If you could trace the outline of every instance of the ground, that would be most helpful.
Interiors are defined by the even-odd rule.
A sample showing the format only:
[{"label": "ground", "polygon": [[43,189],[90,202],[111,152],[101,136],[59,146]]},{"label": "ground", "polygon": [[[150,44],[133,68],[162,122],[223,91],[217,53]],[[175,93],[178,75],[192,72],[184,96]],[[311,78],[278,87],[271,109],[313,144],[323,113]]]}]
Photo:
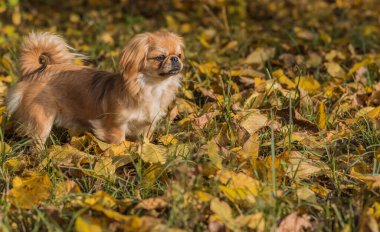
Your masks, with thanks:
[{"label": "ground", "polygon": [[[380,53],[380,4],[375,0],[324,1],[290,0],[269,1],[219,0],[181,1],[177,0],[149,1],[113,1],[87,0],[58,2],[43,0],[8,0],[0,2],[0,62],[1,126],[0,187],[2,191],[0,217],[1,231],[270,231],[378,231],[380,216]],[[116,72],[120,52],[131,37],[137,33],[165,29],[181,34],[186,44],[186,65],[181,88],[174,103],[169,108],[168,115],[160,123],[151,140],[127,141],[118,145],[110,145],[98,140],[92,134],[74,135],[72,131],[56,128],[50,137],[46,149],[39,154],[32,154],[28,148],[28,139],[17,136],[6,112],[5,97],[8,89],[19,77],[18,61],[19,47],[23,37],[32,31],[49,31],[62,35],[73,48],[89,57],[86,61],[75,61],[102,70]]]}]

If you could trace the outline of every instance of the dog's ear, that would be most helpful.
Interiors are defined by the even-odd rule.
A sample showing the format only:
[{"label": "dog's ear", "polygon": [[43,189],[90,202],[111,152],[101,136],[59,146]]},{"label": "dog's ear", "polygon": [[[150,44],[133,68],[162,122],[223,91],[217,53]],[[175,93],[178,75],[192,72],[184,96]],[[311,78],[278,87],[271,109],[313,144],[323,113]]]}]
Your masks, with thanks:
[{"label": "dog's ear", "polygon": [[134,36],[129,42],[122,52],[119,67],[122,73],[127,87],[131,94],[137,94],[139,90],[137,80],[137,74],[145,68],[147,60],[147,55],[149,47],[149,41],[150,33],[144,33]]},{"label": "dog's ear", "polygon": [[184,60],[185,58],[185,45],[183,40],[182,37],[181,37],[177,35],[172,33],[172,34],[176,40],[180,47],[181,51],[181,59]]}]

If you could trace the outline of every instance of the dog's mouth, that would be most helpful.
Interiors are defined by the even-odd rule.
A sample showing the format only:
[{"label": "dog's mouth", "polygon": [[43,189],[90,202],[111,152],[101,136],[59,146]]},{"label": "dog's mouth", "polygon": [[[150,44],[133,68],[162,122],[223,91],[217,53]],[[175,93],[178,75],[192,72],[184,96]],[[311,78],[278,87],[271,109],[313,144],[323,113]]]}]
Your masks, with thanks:
[{"label": "dog's mouth", "polygon": [[175,69],[171,69],[170,71],[158,74],[161,76],[168,76],[176,74],[177,74],[182,70],[179,68],[173,68]]}]

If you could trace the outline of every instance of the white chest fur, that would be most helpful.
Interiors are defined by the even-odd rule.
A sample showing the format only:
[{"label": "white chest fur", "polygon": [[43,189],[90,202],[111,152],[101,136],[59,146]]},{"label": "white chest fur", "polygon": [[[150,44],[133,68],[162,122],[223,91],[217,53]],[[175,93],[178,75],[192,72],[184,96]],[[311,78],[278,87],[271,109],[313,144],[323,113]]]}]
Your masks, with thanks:
[{"label": "white chest fur", "polygon": [[175,95],[180,85],[180,75],[176,75],[168,78],[164,80],[154,82],[147,80],[141,75],[139,83],[141,86],[141,93],[139,101],[138,107],[131,110],[127,110],[124,115],[126,124],[126,130],[127,134],[131,134],[140,133],[143,127],[147,127],[154,126],[158,120],[159,120],[165,115],[168,105],[175,99]]}]

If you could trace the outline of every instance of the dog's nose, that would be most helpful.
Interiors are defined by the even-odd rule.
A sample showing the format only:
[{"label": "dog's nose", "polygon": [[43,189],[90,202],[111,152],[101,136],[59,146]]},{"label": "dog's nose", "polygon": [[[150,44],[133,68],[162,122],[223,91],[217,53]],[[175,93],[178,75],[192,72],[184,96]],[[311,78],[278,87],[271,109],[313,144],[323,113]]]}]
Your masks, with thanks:
[{"label": "dog's nose", "polygon": [[174,56],[173,55],[170,59],[172,63],[178,63],[179,61],[178,57]]}]

